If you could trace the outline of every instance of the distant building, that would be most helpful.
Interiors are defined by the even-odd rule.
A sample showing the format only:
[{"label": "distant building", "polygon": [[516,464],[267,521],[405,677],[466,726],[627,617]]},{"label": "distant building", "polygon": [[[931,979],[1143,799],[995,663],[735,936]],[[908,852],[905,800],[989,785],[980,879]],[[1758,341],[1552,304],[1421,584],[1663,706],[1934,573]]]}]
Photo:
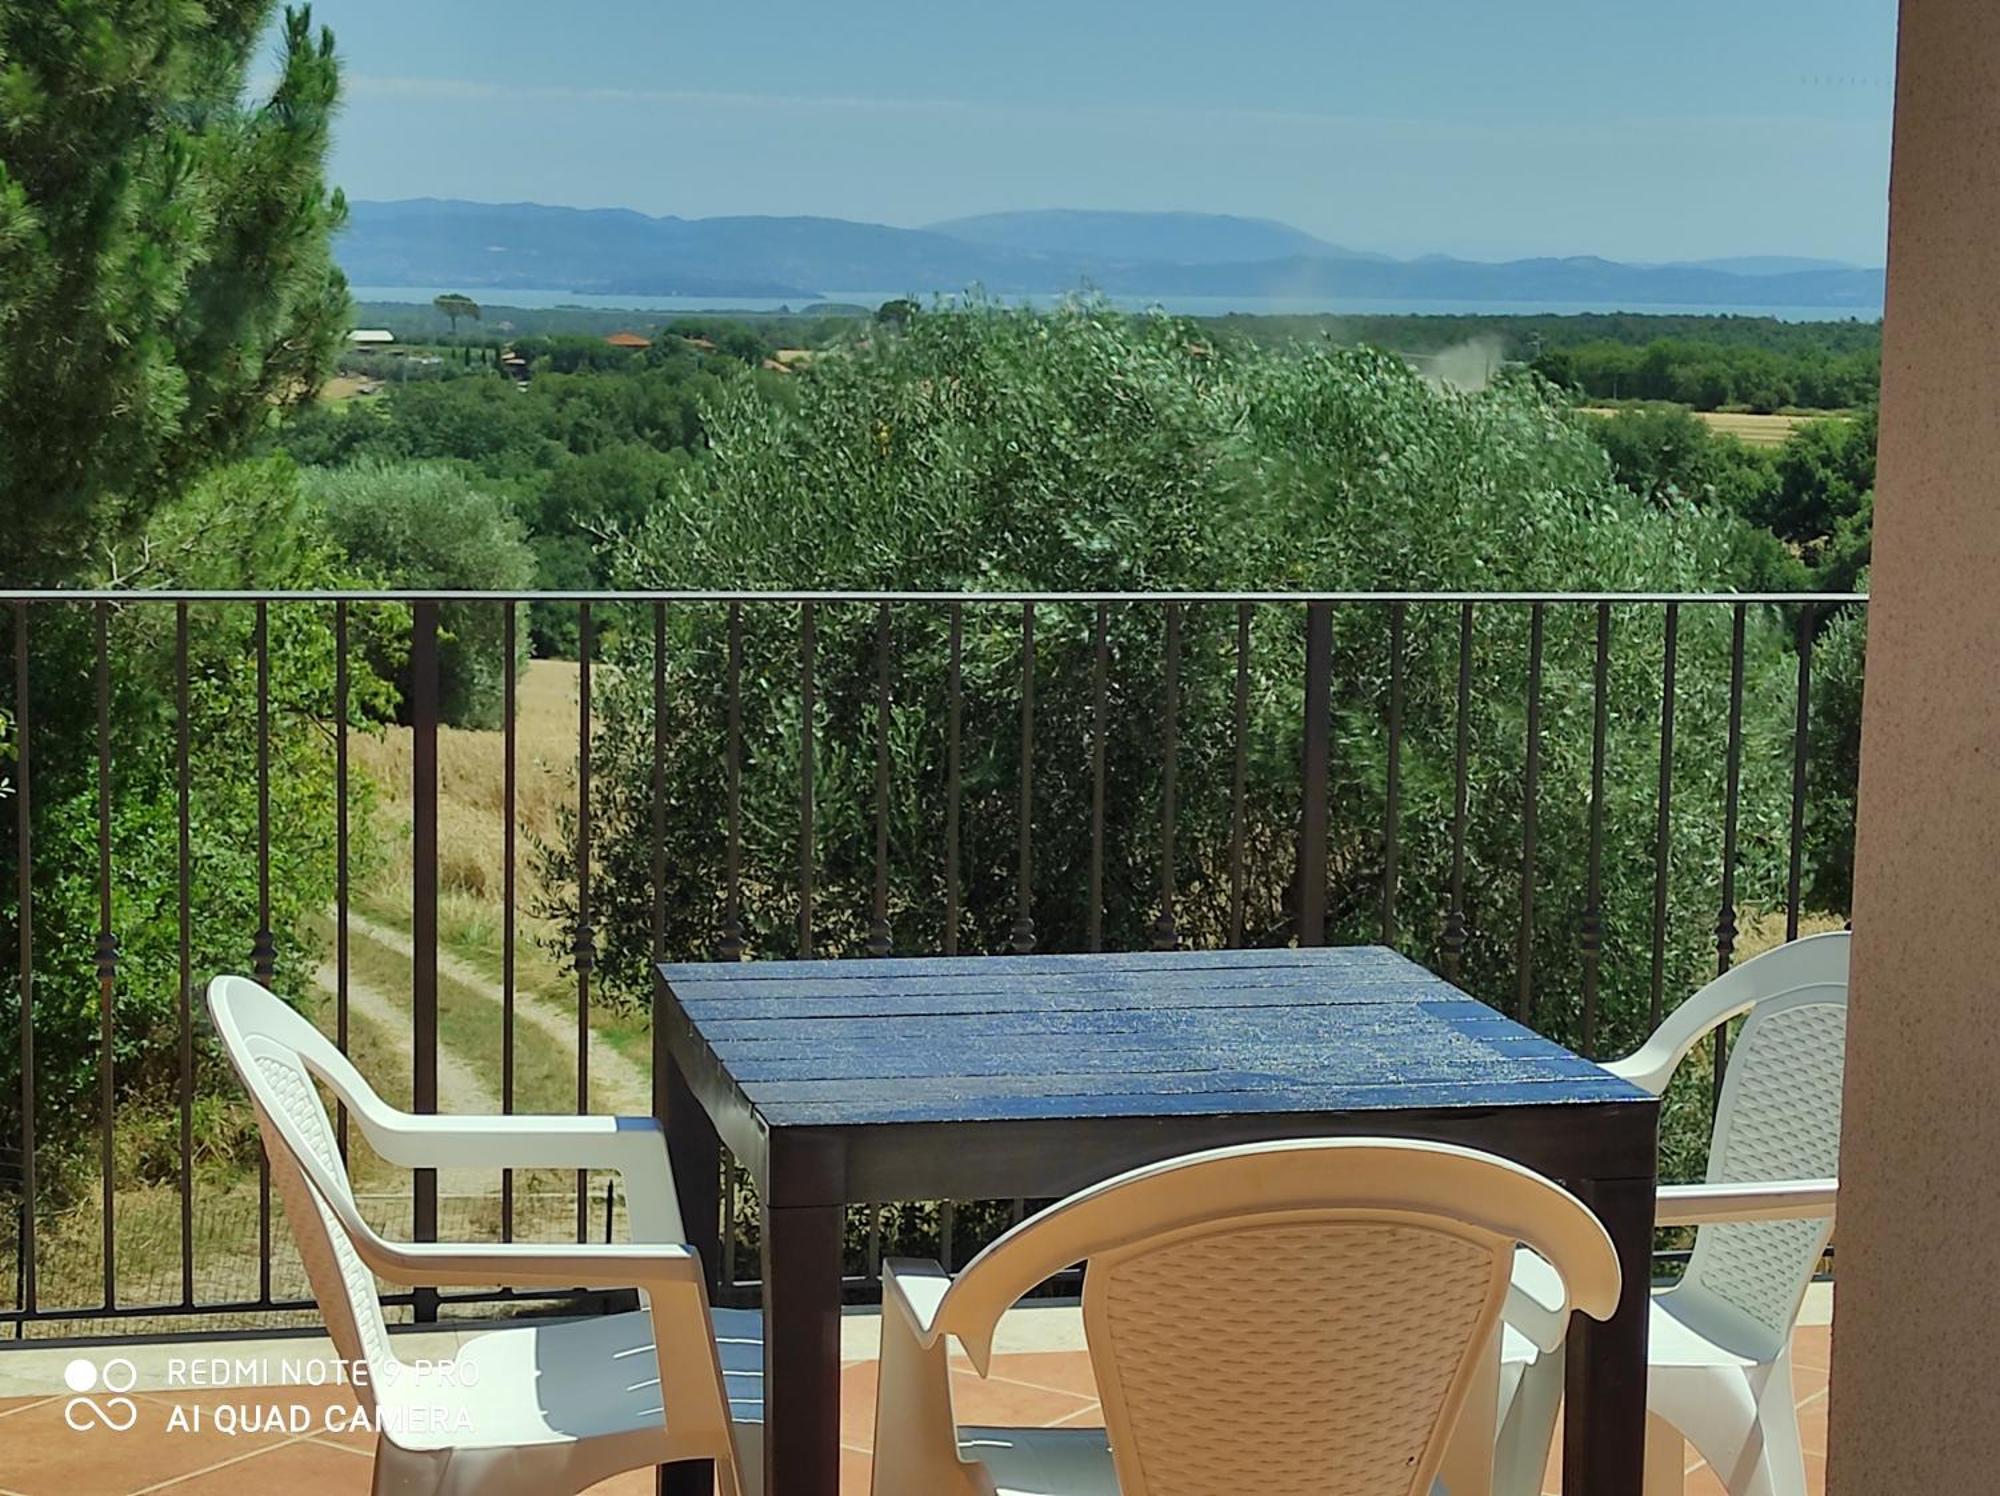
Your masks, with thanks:
[{"label": "distant building", "polygon": [[350,343],[362,345],[378,345],[389,344],[395,341],[393,333],[385,329],[356,329],[349,332],[348,339]]},{"label": "distant building", "polygon": [[631,331],[621,330],[606,336],[604,340],[607,345],[615,348],[639,350],[649,348],[652,340]]},{"label": "distant building", "polygon": [[704,336],[684,336],[680,339],[689,346],[707,352],[717,352],[717,345],[711,340]]}]

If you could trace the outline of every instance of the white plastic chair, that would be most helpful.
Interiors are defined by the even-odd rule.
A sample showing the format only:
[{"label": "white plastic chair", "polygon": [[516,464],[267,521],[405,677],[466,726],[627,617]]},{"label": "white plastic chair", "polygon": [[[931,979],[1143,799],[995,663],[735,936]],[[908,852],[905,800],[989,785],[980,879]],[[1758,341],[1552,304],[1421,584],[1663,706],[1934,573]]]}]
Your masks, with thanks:
[{"label": "white plastic chair", "polygon": [[[873,1484],[874,1496],[1058,1496],[1210,1496],[1238,1492],[1405,1496],[1427,1492],[1447,1458],[1449,1435],[1467,1402],[1493,1398],[1491,1353],[1517,1244],[1527,1243],[1558,1267],[1571,1305],[1604,1319],[1619,1299],[1618,1262],[1602,1225],[1577,1199],[1533,1172],[1477,1152],[1437,1144],[1356,1139],[1277,1142],[1206,1152],[1137,1170],[1079,1193],[1024,1222],[985,1249],[954,1279],[934,1262],[886,1262]],[[994,1333],[1003,1312],[1049,1275],[1084,1261],[1083,1318],[1106,1429],[959,1429],[953,1416],[946,1336],[957,1337],[981,1376],[989,1371]]]},{"label": "white plastic chair", "polygon": [[[1805,938],[1766,952],[1709,983],[1675,1010],[1637,1053],[1606,1068],[1658,1096],[1682,1060],[1708,1033],[1740,1015],[1749,1014],[1731,1053],[1712,1135],[1706,1183],[1659,1189],[1656,1224],[1701,1226],[1684,1277],[1651,1299],[1646,1492],[1659,1496],[1682,1491],[1689,1443],[1734,1496],[1805,1496],[1805,1474],[1794,1399],[1790,1342],[1808,1285],[1832,1234],[1837,1181],[1850,936],[1836,932]],[[1494,1484],[1501,1496],[1539,1496],[1564,1378],[1562,1339],[1549,1317],[1560,1300],[1547,1263],[1523,1252],[1518,1259],[1500,1380],[1501,1426]]]},{"label": "white plastic chair", "polygon": [[[249,980],[225,975],[208,987],[209,1009],[234,1067],[252,1095],[277,1186],[311,1284],[339,1355],[367,1371],[353,1389],[378,1436],[373,1491],[385,1496],[562,1496],[627,1470],[683,1460],[714,1460],[721,1496],[759,1489],[756,1429],[739,1432],[731,1407],[754,1420],[761,1412],[761,1332],[755,1313],[721,1311],[712,1322],[700,1262],[686,1245],[662,1132],[652,1118],[409,1115],[387,1106],[327,1039],[278,998]],[[360,1216],[315,1080],[338,1094],[373,1151],[399,1167],[616,1169],[629,1202],[632,1243],[592,1245],[396,1243],[382,1239]],[[526,1323],[466,1339],[449,1375],[422,1376],[399,1359],[385,1326],[375,1275],[403,1284],[639,1288],[647,1306],[633,1312],[562,1322]]]}]

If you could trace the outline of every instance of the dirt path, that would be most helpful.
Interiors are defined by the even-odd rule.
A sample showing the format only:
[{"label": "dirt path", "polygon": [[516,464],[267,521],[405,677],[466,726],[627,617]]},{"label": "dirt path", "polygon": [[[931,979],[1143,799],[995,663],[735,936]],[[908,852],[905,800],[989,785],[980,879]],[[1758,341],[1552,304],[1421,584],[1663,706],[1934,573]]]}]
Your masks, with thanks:
[{"label": "dirt path", "polygon": [[[592,1108],[624,1115],[646,1115],[651,1109],[651,1079],[642,1068],[606,1042],[593,1043],[589,1057]],[[534,1037],[558,1047],[573,1071],[578,1051],[574,1015],[559,1013],[531,993],[517,992],[515,1011],[517,1022],[532,1031]],[[439,972],[497,1007],[504,1005],[504,990],[475,966],[442,949],[438,954]],[[406,934],[350,910],[349,931],[405,958],[413,956],[413,943]],[[445,1056],[440,1054],[440,1086],[442,1094]],[[497,1102],[483,1110],[499,1111]]]}]

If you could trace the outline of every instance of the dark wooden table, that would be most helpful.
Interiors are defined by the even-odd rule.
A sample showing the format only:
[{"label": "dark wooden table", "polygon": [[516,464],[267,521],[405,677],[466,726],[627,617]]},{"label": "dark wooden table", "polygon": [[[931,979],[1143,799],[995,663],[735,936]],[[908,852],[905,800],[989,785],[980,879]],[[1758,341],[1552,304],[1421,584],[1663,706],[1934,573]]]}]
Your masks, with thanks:
[{"label": "dark wooden table", "polygon": [[[1149,1162],[1216,1146],[1298,1136],[1373,1134],[1454,1142],[1498,1153],[1565,1182],[1598,1212],[1617,1244],[1626,1280],[1621,1309],[1607,1325],[1580,1317],[1571,1337],[1564,1489],[1573,1496],[1641,1496],[1658,1105],[1654,1098],[1516,1024],[1386,947],[1296,950],[662,965],[659,1015],[672,1061],[664,1094],[669,1149],[693,1239],[713,1269],[717,1253],[719,1136],[761,1191],[766,1352],[766,1491],[784,1496],[837,1496],[839,1463],[839,1322],[845,1206],[906,1200],[1056,1197]],[[663,1477],[665,1489],[701,1489],[699,1471]]]}]

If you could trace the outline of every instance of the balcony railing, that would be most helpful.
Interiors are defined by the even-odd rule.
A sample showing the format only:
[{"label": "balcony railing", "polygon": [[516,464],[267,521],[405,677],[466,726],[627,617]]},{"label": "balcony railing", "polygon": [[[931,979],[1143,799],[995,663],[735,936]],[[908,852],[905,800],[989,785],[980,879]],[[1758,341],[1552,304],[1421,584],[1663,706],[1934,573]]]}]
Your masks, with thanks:
[{"label": "balcony railing", "polygon": [[[1840,824],[1854,787],[1844,716],[1815,741],[1815,642],[1863,596],[1468,593],[0,593],[12,631],[5,911],[19,955],[3,993],[18,1040],[0,1114],[0,1199],[13,1208],[0,1285],[15,1334],[183,1316],[259,1316],[311,1307],[267,1182],[214,1176],[202,988],[215,965],[295,988],[311,986],[291,918],[324,930],[326,1027],[346,1048],[353,1028],[359,881],[407,890],[407,1104],[438,1108],[441,1065],[475,1063],[507,1111],[520,1105],[522,1055],[546,1044],[548,997],[522,990],[530,931],[556,948],[574,1008],[574,1103],[589,1106],[592,1057],[631,1038],[593,1029],[599,1003],[644,1000],[647,961],[1381,940],[1588,1054],[1629,1046],[1703,973],[1729,967],[1750,935],[1795,937],[1810,918],[1843,918]],[[616,1230],[616,1196],[507,1178],[468,1193],[423,1172],[377,1214],[414,1235]],[[470,652],[477,620],[497,710],[497,779],[473,798],[499,841],[499,887],[454,888],[444,765],[451,678]],[[576,698],[555,832],[523,836],[518,663],[531,635],[573,630]],[[920,1245],[953,1261],[1022,1211],[1024,1202],[889,1203],[854,1222],[851,1269],[865,1287],[886,1251]],[[499,1007],[498,1044],[469,1058],[441,1044],[440,968],[458,949],[439,916],[477,903]],[[375,810],[353,752],[374,713],[408,734],[407,820]],[[726,1162],[723,1295],[750,1286],[756,1213]],[[307,864],[332,870],[327,908],[299,910],[286,885]],[[640,1042],[626,1058],[657,1075],[662,1049]],[[392,1300],[429,1319],[441,1300],[423,1292]],[[1720,1088],[1723,1038],[1701,1084]]]}]

